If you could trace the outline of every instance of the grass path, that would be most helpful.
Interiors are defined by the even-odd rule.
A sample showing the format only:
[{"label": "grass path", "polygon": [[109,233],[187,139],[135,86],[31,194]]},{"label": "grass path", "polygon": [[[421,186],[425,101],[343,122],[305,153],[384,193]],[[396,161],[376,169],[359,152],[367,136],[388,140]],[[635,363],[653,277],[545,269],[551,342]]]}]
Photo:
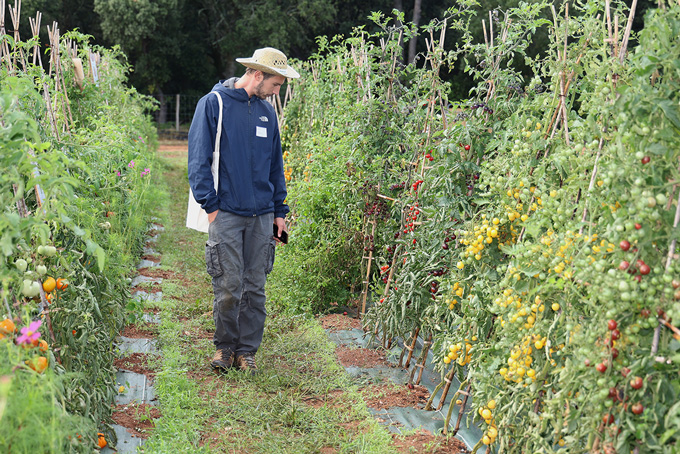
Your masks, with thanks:
[{"label": "grass path", "polygon": [[371,416],[362,395],[336,360],[335,346],[315,319],[269,314],[262,346],[257,356],[260,374],[252,378],[236,371],[218,376],[209,369],[209,361],[213,353],[212,292],[203,257],[205,235],[185,228],[186,200],[186,155],[183,147],[161,147],[160,166],[163,175],[155,178],[166,194],[159,204],[157,213],[165,227],[159,243],[165,277],[162,284],[163,301],[157,305],[161,321],[158,331],[158,340],[161,351],[155,377],[155,387],[162,414],[144,448],[144,452],[238,453],[397,453],[392,435]]}]

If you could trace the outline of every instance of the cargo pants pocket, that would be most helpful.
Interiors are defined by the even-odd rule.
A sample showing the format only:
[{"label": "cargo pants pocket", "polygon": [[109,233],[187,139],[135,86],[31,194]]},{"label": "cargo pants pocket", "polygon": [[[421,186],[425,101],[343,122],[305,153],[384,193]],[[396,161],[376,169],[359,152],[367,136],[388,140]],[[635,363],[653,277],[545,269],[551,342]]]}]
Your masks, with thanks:
[{"label": "cargo pants pocket", "polygon": [[211,277],[216,278],[223,274],[223,270],[220,263],[219,254],[219,243],[211,240],[206,242],[205,253],[206,267],[207,265],[207,272]]},{"label": "cargo pants pocket", "polygon": [[275,259],[276,240],[272,238],[267,246],[267,254],[265,264],[265,274],[268,274],[272,272]]}]

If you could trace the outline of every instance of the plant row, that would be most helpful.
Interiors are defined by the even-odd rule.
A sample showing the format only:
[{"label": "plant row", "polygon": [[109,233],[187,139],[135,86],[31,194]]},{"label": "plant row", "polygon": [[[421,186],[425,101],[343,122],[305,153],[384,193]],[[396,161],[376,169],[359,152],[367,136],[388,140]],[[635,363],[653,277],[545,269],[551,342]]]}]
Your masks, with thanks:
[{"label": "plant row", "polygon": [[[447,409],[478,423],[485,432],[479,444],[504,453],[549,452],[676,452],[680,435],[680,353],[680,267],[678,263],[680,99],[678,95],[680,49],[673,31],[680,29],[680,7],[673,3],[647,12],[641,32],[630,34],[634,13],[622,2],[581,2],[557,10],[548,2],[535,2],[477,19],[472,13],[473,2],[460,2],[443,17],[418,30],[375,14],[382,33],[319,41],[319,52],[306,65],[306,76],[292,86],[293,97],[286,107],[283,134],[292,218],[291,243],[278,254],[285,265],[273,273],[274,302],[295,310],[322,310],[353,297],[363,310],[365,329],[383,338],[386,346],[400,339],[410,347],[418,336],[426,342],[419,363],[431,352],[446,391],[454,375],[462,383]],[[450,100],[439,74],[460,58],[478,82],[467,100]],[[429,50],[413,64],[403,64],[401,43],[418,31],[426,36]],[[534,34],[546,30],[552,43],[534,58],[526,56]],[[484,20],[485,37],[474,38],[469,31],[471,20]],[[447,33],[458,41],[453,50],[444,46]],[[472,411],[459,410],[471,396]]]},{"label": "plant row", "polygon": [[147,223],[149,183],[154,133],[144,113],[150,102],[125,86],[126,63],[122,54],[89,44],[89,37],[73,31],[60,38],[55,34],[47,55],[43,55],[36,38],[26,42],[13,40],[10,35],[0,35],[0,169],[0,279],[0,452],[91,452],[97,446],[103,447],[111,435],[104,429],[111,421],[111,406],[117,389],[113,364],[116,352],[113,342],[126,321],[130,303],[129,278],[143,246],[142,239]]}]

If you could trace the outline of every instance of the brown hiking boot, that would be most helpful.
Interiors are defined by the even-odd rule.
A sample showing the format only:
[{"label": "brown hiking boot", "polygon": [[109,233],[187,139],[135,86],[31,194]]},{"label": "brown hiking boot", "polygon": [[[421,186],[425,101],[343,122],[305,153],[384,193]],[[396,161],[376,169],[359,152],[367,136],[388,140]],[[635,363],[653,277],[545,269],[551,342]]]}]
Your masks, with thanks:
[{"label": "brown hiking boot", "polygon": [[236,355],[236,367],[240,370],[248,373],[252,375],[256,374],[258,370],[254,357],[254,353],[249,352]]},{"label": "brown hiking boot", "polygon": [[215,369],[220,370],[224,372],[231,368],[234,363],[234,353],[230,349],[226,348],[227,349],[217,349],[210,365]]}]

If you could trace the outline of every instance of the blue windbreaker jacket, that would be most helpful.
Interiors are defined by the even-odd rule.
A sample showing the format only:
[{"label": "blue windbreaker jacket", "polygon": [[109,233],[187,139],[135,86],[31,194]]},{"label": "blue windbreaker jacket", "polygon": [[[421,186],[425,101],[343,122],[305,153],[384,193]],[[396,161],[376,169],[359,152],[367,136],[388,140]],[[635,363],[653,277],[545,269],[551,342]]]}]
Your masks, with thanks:
[{"label": "blue windbreaker jacket", "polygon": [[189,132],[188,153],[188,175],[191,188],[196,200],[206,212],[210,213],[218,209],[242,216],[254,216],[274,212],[276,217],[285,217],[290,208],[284,203],[287,194],[283,166],[283,159],[277,117],[271,104],[255,96],[249,98],[246,90],[233,88],[237,77],[215,84],[213,90],[219,93],[224,103],[222,130],[220,145],[219,184],[216,194],[211,169],[216,137],[219,105],[215,95],[210,93],[201,98],[198,102]]}]

